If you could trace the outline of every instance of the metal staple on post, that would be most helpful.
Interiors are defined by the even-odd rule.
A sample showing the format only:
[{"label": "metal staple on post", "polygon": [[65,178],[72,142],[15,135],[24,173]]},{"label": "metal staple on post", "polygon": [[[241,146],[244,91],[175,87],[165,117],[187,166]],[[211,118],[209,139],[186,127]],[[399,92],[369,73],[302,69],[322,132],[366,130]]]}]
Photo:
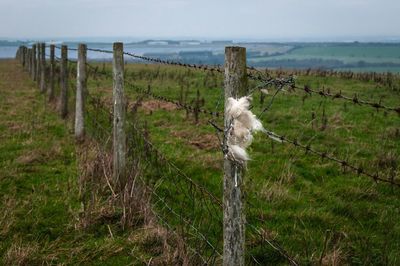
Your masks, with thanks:
[{"label": "metal staple on post", "polygon": [[[223,215],[224,215],[223,230],[224,237],[223,250],[223,266],[244,266],[245,262],[245,228],[244,199],[243,184],[244,186],[244,169],[243,165],[229,159],[225,153],[224,164],[224,190],[223,194],[224,198]],[[225,135],[229,134],[232,121],[227,114],[227,103],[229,97],[238,98],[247,94],[246,49],[242,47],[225,47],[225,79],[224,83],[225,97],[225,108],[224,129]],[[227,147],[227,140],[228,136],[224,136],[224,147]]]},{"label": "metal staple on post", "polygon": [[126,181],[126,146],[125,123],[125,107],[124,84],[124,68],[123,47],[123,43],[114,43],[113,46],[113,108],[114,112],[113,125],[113,174],[114,182],[119,185],[120,191],[124,189]]},{"label": "metal staple on post", "polygon": [[87,80],[86,67],[87,57],[86,59],[87,52],[87,48],[85,44],[79,44],[78,52],[77,71],[77,85],[76,94],[75,127],[75,136],[76,140],[81,141],[84,139],[84,116],[85,104],[86,84]]}]

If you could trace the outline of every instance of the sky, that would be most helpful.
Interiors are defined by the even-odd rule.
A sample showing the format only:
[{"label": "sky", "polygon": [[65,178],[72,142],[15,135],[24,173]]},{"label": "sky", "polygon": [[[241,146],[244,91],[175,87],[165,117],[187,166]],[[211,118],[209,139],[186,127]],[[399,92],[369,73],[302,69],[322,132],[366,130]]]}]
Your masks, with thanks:
[{"label": "sky", "polygon": [[0,0],[0,37],[7,38],[75,38],[98,37],[144,39],[154,38],[203,39],[303,40],[356,40],[366,38],[400,37],[400,0],[246,0],[55,0]]}]

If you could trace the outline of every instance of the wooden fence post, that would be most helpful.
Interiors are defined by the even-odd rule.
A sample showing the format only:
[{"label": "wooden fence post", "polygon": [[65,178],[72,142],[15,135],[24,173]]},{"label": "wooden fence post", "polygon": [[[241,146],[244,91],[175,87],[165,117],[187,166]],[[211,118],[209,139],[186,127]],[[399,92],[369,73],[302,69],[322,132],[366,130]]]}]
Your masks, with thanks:
[{"label": "wooden fence post", "polygon": [[63,119],[67,117],[68,113],[68,48],[66,45],[62,45],[61,50],[61,57],[60,78],[61,86],[60,99],[60,114]]},{"label": "wooden fence post", "polygon": [[48,96],[48,102],[53,101],[54,97],[55,81],[55,46],[56,45],[52,44],[50,46],[50,64],[49,81]]},{"label": "wooden fence post", "polygon": [[45,49],[45,43],[41,43],[40,46],[40,53],[41,67],[40,84],[40,89],[41,93],[45,93],[46,91],[46,66]]},{"label": "wooden fence post", "polygon": [[32,49],[30,48],[28,48],[27,53],[28,53],[27,60],[28,60],[27,62],[27,66],[28,74],[31,75],[31,67],[32,69],[31,61]]},{"label": "wooden fence post", "polygon": [[25,47],[26,48],[25,46],[21,46],[20,48],[22,53],[21,55],[22,63],[23,68],[25,68],[26,64],[26,51]]},{"label": "wooden fence post", "polygon": [[24,66],[25,70],[28,70],[28,64],[29,66],[28,61],[28,49],[25,45],[24,48]]},{"label": "wooden fence post", "polygon": [[87,48],[85,44],[79,44],[78,51],[77,74],[77,79],[76,100],[75,123],[75,136],[76,140],[81,141],[84,139],[84,120],[85,104],[86,84],[87,80],[86,65],[87,57],[86,59],[87,52]]},{"label": "wooden fence post", "polygon": [[32,60],[31,64],[32,64],[31,72],[31,76],[33,81],[36,81],[36,66],[37,68],[36,61],[36,46],[37,48],[36,44],[33,44],[32,49],[32,56],[31,60]]},{"label": "wooden fence post", "polygon": [[[224,162],[224,190],[223,194],[224,200],[224,211],[223,232],[224,236],[223,251],[223,266],[243,266],[245,263],[245,225],[244,202],[244,194],[243,190],[244,180],[244,169],[242,165],[229,159],[225,155]],[[224,132],[228,131],[231,122],[227,115],[227,99],[230,97],[238,98],[247,94],[247,89],[246,54],[246,49],[242,47],[225,47],[225,79],[224,83],[225,99],[225,109]],[[228,138],[225,135],[225,140]]]},{"label": "wooden fence post", "polygon": [[20,56],[19,58],[20,54],[21,47],[19,47],[16,53],[15,58],[16,60],[20,60]]},{"label": "wooden fence post", "polygon": [[38,86],[40,86],[41,78],[41,44],[39,43],[38,42],[36,46],[37,48],[36,68],[36,79]]},{"label": "wooden fence post", "polygon": [[124,66],[123,47],[123,43],[114,43],[113,46],[113,112],[113,176],[115,184],[119,185],[120,192],[124,189],[126,182],[126,146],[125,123],[125,108],[124,85]]}]

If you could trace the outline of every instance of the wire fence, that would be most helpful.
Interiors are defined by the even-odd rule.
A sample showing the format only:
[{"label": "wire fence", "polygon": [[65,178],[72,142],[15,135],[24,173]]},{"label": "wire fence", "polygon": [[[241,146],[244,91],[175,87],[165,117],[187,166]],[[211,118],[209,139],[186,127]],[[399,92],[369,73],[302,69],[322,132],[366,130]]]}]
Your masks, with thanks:
[{"label": "wire fence", "polygon": [[[153,143],[145,121],[138,119],[138,106],[143,102],[145,97],[172,104],[197,116],[203,114],[210,117],[209,124],[215,130],[217,135],[227,133],[212,119],[223,118],[224,114],[218,109],[221,99],[217,103],[214,110],[202,107],[198,98],[195,104],[190,104],[158,94],[151,89],[150,85],[146,88],[137,84],[126,76],[125,83],[126,88],[132,89],[136,95],[136,101],[129,101],[130,97],[126,96],[126,107],[131,107],[127,115],[126,133],[127,149],[126,156],[129,163],[133,165],[140,165],[141,177],[140,181],[151,195],[151,210],[161,223],[179,237],[183,237],[190,251],[192,262],[207,265],[220,264],[223,256],[222,228],[223,222],[222,210],[224,206],[220,196],[214,193],[198,180],[191,178],[170,159]],[[301,90],[307,93],[321,96],[325,98],[340,99],[353,103],[357,106],[366,106],[400,114],[400,107],[390,107],[378,101],[372,101],[361,99],[357,94],[352,97],[344,95],[341,91],[337,92],[321,89],[313,89],[309,86],[299,87],[296,83],[294,76],[276,78],[264,73],[257,69],[248,66],[247,77],[255,83],[249,94],[258,92],[265,88],[277,88],[269,103],[261,109],[261,114],[267,112],[273,103],[277,95],[285,88],[289,90]],[[103,143],[106,150],[112,150],[112,136],[113,118],[112,104],[107,97],[90,90],[86,92],[85,122],[87,135],[99,143]],[[304,151],[306,156],[310,155],[334,162],[344,170],[349,169],[359,175],[363,175],[370,178],[376,182],[381,182],[400,187],[400,183],[394,178],[388,179],[381,176],[378,169],[373,173],[346,160],[338,158],[328,151],[321,152],[307,144],[302,144],[296,139],[291,139],[268,130],[264,130],[265,135],[269,139],[288,144]],[[264,228],[247,222],[246,226],[249,230],[250,235],[258,240],[264,248],[275,251],[291,265],[298,265],[297,259],[292,256],[276,240],[269,237],[263,232]],[[214,66],[190,64],[143,56],[127,52],[123,52],[125,56],[154,63],[223,74],[225,70],[220,66]],[[109,80],[115,78],[112,73],[86,62],[87,75],[95,80],[102,78]],[[247,255],[250,262],[257,265],[265,265],[263,260],[253,255]],[[22,51],[26,48],[18,50],[17,58],[24,57],[26,61],[33,62],[31,58]],[[108,50],[87,48],[88,51],[110,54],[114,52]],[[55,57],[56,64],[61,64],[62,58]],[[68,59],[68,62],[77,65],[77,61]],[[219,146],[223,148],[221,137],[219,137]],[[73,78],[75,69],[74,69],[69,71]],[[72,51],[79,51],[74,48],[67,48]],[[63,47],[54,46],[55,50]]]}]

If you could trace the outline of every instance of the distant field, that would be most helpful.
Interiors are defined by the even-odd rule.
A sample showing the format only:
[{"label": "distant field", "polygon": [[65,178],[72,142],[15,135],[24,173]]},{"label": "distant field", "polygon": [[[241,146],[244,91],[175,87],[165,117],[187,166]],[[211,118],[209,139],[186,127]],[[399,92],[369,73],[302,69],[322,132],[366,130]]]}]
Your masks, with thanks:
[{"label": "distant field", "polygon": [[[150,42],[126,43],[124,49],[128,52],[140,55],[159,58],[166,60],[173,60],[187,63],[206,64],[223,64],[224,60],[224,48],[227,46],[241,46],[246,47],[247,51],[248,64],[256,67],[283,68],[305,69],[310,68],[314,69],[318,68],[339,70],[343,69],[361,72],[394,72],[399,73],[400,65],[400,43],[280,43],[258,42],[234,42],[230,41],[222,42],[186,42],[164,42],[156,43]],[[0,58],[13,58],[17,48],[16,44],[12,46],[8,43],[1,44],[0,40]],[[88,51],[88,58],[99,61],[111,61],[111,55],[107,54],[97,53]],[[112,43],[88,43],[88,47],[108,50],[112,49]],[[76,48],[78,43],[69,41],[66,45],[71,48]],[[73,60],[77,56],[75,52],[71,51],[69,55]],[[26,45],[30,46],[32,43],[19,43]],[[57,56],[59,56],[59,50],[56,50]]]},{"label": "distant field", "polygon": [[358,43],[344,44],[327,44],[300,44],[286,53],[274,56],[270,56],[250,58],[248,62],[262,66],[278,67],[313,68],[343,69],[367,72],[371,71],[378,72],[399,72],[400,66],[400,44],[362,44]]}]

